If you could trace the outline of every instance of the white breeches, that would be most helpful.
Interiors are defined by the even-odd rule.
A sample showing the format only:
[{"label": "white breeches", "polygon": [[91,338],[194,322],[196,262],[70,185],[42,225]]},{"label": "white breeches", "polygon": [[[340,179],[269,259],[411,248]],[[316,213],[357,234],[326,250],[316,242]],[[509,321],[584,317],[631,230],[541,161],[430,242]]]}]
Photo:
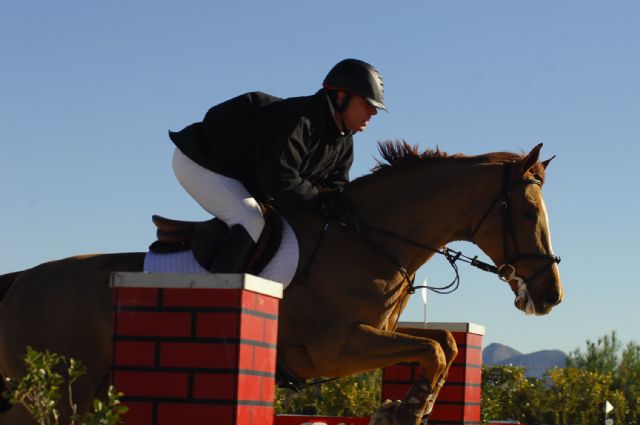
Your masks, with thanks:
[{"label": "white breeches", "polygon": [[203,167],[190,159],[176,147],[173,156],[173,170],[179,182],[190,195],[209,213],[219,218],[228,225],[241,224],[247,231],[256,243],[263,229],[265,222],[258,203],[249,193],[240,181],[218,174]]}]

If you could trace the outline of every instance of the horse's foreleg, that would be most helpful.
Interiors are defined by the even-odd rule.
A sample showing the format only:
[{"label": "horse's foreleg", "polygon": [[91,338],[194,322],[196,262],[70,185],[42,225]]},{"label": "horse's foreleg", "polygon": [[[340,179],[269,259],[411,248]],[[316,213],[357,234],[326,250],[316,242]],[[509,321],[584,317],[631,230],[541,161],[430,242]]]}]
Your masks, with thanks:
[{"label": "horse's foreleg", "polygon": [[409,328],[400,327],[396,329],[396,332],[435,340],[439,343],[444,353],[447,360],[446,366],[441,378],[436,383],[424,413],[426,415],[430,414],[436,399],[445,382],[448,372],[448,371],[456,357],[458,352],[457,346],[454,338],[451,332],[444,330]]},{"label": "horse's foreleg", "polygon": [[[422,368],[422,375],[397,406],[386,406],[382,415],[377,415],[380,420],[373,419],[371,423],[391,423],[395,425],[418,425],[425,414],[429,412],[446,376],[447,371],[458,351],[451,333],[445,331],[439,331],[412,329],[400,329],[394,332],[381,330],[367,325],[358,325],[351,333],[339,360],[333,364],[333,368],[348,369],[350,373],[385,367],[401,362],[418,362]],[[334,370],[326,375],[343,375],[345,370]]]}]

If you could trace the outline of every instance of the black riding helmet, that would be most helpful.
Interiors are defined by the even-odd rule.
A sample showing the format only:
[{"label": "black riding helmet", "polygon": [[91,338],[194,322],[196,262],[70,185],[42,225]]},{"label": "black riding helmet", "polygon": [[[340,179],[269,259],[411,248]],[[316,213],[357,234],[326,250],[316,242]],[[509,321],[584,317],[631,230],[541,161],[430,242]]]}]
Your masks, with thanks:
[{"label": "black riding helmet", "polygon": [[335,107],[342,112],[346,107],[350,99],[351,95],[356,94],[361,96],[377,109],[386,110],[383,99],[384,93],[383,81],[381,76],[377,70],[371,65],[363,61],[355,59],[345,59],[334,66],[329,72],[323,82],[323,87],[329,91],[337,91],[342,90],[347,93],[347,97],[340,108],[335,102],[335,96],[331,96],[333,102]]}]

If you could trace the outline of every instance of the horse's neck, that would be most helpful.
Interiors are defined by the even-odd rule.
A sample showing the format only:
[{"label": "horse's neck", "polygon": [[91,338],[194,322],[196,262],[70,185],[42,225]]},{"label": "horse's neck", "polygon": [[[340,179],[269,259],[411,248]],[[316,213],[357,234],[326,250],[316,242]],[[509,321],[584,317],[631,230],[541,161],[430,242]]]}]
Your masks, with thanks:
[{"label": "horse's neck", "polygon": [[[499,189],[499,170],[497,166],[481,165],[449,165],[445,163],[419,166],[369,176],[351,187],[350,196],[358,218],[362,223],[386,229],[402,237],[436,249],[456,240],[467,240],[472,228],[478,221]],[[434,254],[430,251],[377,233],[371,236],[393,252],[395,258],[414,269],[423,264]]]}]

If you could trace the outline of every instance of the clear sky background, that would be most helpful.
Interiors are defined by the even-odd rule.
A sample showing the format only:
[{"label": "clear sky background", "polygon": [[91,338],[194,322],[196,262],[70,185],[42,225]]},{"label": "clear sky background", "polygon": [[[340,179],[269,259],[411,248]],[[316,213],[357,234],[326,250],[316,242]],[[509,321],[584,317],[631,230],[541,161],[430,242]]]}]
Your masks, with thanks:
[{"label": "clear sky background", "polygon": [[[390,112],[374,118],[367,131],[356,136],[356,158],[351,178],[366,174],[375,163],[377,141],[400,138],[417,145],[470,154],[499,150],[526,151],[543,141],[543,159],[555,154],[543,192],[549,212],[555,252],[563,258],[559,268],[565,287],[565,301],[546,317],[528,317],[513,307],[513,294],[495,277],[461,264],[462,286],[454,295],[429,294],[429,321],[475,322],[487,326],[485,343],[500,342],[526,353],[544,349],[572,350],[615,329],[623,341],[639,341],[640,289],[638,274],[639,198],[637,164],[640,154],[640,1],[551,0],[521,1],[228,1],[53,1],[1,0],[0,9],[0,273],[27,268],[45,261],[82,253],[144,251],[155,236],[150,216],[155,213],[175,218],[200,220],[208,217],[176,183],[169,163],[173,147],[166,134],[202,118],[208,107],[246,91],[259,90],[283,97],[315,93],[329,68],[344,57],[356,57],[374,64],[384,76],[386,101]],[[454,276],[443,259],[435,259],[419,271],[418,282],[428,275],[431,284],[447,282]],[[423,305],[416,295],[402,318],[411,321],[423,321]],[[470,244],[458,244],[470,256],[480,252]]]}]

